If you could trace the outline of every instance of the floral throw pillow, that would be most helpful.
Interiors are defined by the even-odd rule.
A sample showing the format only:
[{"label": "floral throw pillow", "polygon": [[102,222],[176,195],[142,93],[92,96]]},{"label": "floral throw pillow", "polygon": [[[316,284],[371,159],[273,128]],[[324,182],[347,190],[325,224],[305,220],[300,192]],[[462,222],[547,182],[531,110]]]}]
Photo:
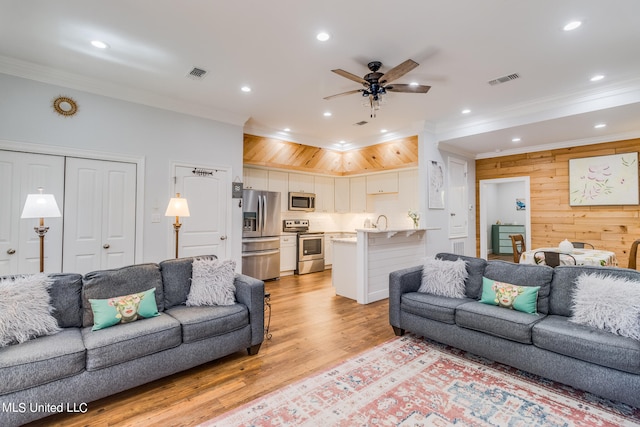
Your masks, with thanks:
[{"label": "floral throw pillow", "polygon": [[89,299],[94,317],[94,324],[92,328],[94,331],[102,329],[122,323],[129,323],[141,319],[159,316],[155,298],[155,287],[143,292],[122,296],[105,299]]},{"label": "floral throw pillow", "polygon": [[483,285],[482,294],[480,302],[485,304],[496,305],[501,307],[532,314],[537,314],[537,297],[540,286],[520,286],[508,283],[493,280],[483,277]]}]

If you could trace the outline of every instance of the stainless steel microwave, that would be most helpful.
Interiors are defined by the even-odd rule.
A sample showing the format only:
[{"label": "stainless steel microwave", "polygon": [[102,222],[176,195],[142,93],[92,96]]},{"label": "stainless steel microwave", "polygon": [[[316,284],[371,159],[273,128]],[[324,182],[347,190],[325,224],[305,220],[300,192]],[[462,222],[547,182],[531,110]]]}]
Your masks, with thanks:
[{"label": "stainless steel microwave", "polygon": [[289,192],[289,205],[288,209],[291,211],[306,211],[310,212],[315,211],[315,199],[316,195],[312,193],[307,193]]}]

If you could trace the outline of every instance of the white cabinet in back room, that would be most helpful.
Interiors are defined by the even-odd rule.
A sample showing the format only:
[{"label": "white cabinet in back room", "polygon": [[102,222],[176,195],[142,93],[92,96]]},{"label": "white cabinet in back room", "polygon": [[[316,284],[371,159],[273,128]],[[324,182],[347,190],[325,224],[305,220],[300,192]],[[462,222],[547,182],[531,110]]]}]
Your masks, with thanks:
[{"label": "white cabinet in back room", "polygon": [[335,199],[334,208],[337,213],[346,213],[350,212],[350,182],[349,178],[335,178],[334,185],[334,201]]},{"label": "white cabinet in back room", "polygon": [[322,176],[314,176],[314,182],[316,198],[316,211],[319,212],[331,213],[335,211],[335,204],[334,200],[335,194],[335,189],[334,178]]},{"label": "white cabinet in back room", "polygon": [[243,173],[243,186],[245,189],[266,190],[268,189],[268,171],[263,169],[251,168],[245,167]]},{"label": "white cabinet in back room", "polygon": [[297,248],[297,237],[294,233],[290,235],[280,235],[280,269],[281,275],[287,275],[292,274],[296,269],[296,262],[297,256],[296,252]]},{"label": "white cabinet in back room", "polygon": [[289,192],[315,193],[314,182],[314,176],[305,174],[294,173],[290,173],[288,178],[289,182]]},{"label": "white cabinet in back room", "polygon": [[281,194],[281,211],[284,212],[288,210],[288,173],[284,172],[270,170],[268,173],[268,190],[271,191],[277,192]]},{"label": "white cabinet in back room", "polygon": [[359,213],[366,212],[367,208],[367,204],[366,183],[366,178],[364,176],[360,177],[350,178],[350,211],[354,213]]},{"label": "white cabinet in back room", "polygon": [[398,193],[398,172],[390,172],[388,173],[382,173],[370,175],[366,176],[366,190],[367,194]]}]

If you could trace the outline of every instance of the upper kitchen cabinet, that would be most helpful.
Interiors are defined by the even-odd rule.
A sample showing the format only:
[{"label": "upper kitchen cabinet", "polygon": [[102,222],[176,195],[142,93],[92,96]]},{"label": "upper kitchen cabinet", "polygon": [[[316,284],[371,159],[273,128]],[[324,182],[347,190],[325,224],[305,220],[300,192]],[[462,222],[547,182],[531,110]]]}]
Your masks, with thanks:
[{"label": "upper kitchen cabinet", "polygon": [[281,194],[281,211],[283,212],[288,210],[288,173],[279,171],[269,170],[268,173],[268,190],[271,191],[277,192]]},{"label": "upper kitchen cabinet", "polygon": [[244,181],[242,186],[246,189],[263,190],[268,190],[268,171],[263,169],[250,168],[244,167],[243,176]]},{"label": "upper kitchen cabinet", "polygon": [[335,202],[334,206],[336,213],[346,213],[350,212],[350,182],[349,178],[335,178],[334,183],[335,192],[334,193],[334,198]]},{"label": "upper kitchen cabinet", "polygon": [[363,176],[361,177],[350,178],[350,211],[356,213],[366,212],[367,208],[367,204],[366,185],[366,178]]},{"label": "upper kitchen cabinet", "polygon": [[367,194],[398,193],[398,172],[390,172],[388,173],[383,173],[370,175],[366,177],[366,190]]},{"label": "upper kitchen cabinet", "polygon": [[289,182],[289,192],[314,193],[315,191],[314,180],[314,176],[312,175],[294,173],[290,173],[288,178]]},{"label": "upper kitchen cabinet", "polygon": [[314,183],[316,198],[316,212],[324,212],[331,213],[335,211],[335,204],[334,200],[335,194],[335,189],[334,178],[322,176],[314,176]]}]

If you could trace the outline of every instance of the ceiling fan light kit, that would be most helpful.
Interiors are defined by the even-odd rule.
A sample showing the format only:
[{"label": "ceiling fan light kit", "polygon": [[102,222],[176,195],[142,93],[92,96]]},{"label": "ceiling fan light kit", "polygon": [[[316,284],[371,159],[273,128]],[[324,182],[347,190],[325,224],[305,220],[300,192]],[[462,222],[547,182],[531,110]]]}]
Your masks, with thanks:
[{"label": "ceiling fan light kit", "polygon": [[427,93],[431,87],[414,83],[408,84],[398,84],[390,85],[390,83],[403,76],[418,66],[418,62],[408,59],[385,73],[379,72],[383,64],[379,61],[372,61],[368,63],[368,67],[371,72],[362,77],[340,69],[335,69],[331,71],[343,77],[362,84],[365,89],[352,90],[323,98],[327,100],[337,97],[357,93],[361,93],[363,97],[368,97],[371,114],[372,119],[376,117],[376,111],[380,109],[380,103],[383,97],[387,92],[418,93]]}]

